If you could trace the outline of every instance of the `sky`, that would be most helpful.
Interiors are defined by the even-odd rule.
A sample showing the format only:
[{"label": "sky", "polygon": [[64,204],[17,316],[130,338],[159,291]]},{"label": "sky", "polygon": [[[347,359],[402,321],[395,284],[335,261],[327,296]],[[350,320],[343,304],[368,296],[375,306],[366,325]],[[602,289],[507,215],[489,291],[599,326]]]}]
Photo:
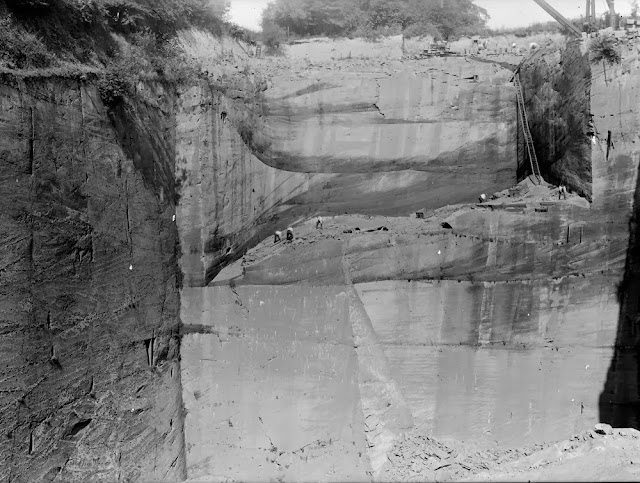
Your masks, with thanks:
[{"label": "sky", "polygon": [[[486,9],[491,17],[487,24],[491,28],[526,26],[538,22],[552,21],[553,19],[532,0],[475,0],[476,4]],[[262,11],[270,0],[231,0],[230,20],[244,27],[259,30]],[[577,17],[584,14],[586,0],[547,0],[553,7],[566,17]],[[631,0],[616,0],[616,11],[621,14],[629,15]],[[605,0],[596,0],[596,13],[598,17],[608,10]]]}]

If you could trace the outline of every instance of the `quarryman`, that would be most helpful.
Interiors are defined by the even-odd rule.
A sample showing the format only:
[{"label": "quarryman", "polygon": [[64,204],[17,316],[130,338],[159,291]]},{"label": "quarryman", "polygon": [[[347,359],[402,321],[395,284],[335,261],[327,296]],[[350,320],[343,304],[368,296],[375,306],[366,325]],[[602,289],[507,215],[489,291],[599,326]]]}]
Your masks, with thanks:
[{"label": "quarryman", "polygon": [[322,217],[318,216],[316,220],[316,229],[322,229],[323,227],[323,222]]},{"label": "quarryman", "polygon": [[567,199],[567,193],[566,188],[562,183],[559,187],[559,199]]},{"label": "quarryman", "polygon": [[479,198],[480,203],[482,203],[486,201],[486,195],[483,193],[482,193]]},{"label": "quarryman", "polygon": [[289,240],[293,240],[294,236],[293,235],[293,231],[291,227],[288,227],[286,230],[286,239]]},{"label": "quarryman", "polygon": [[281,231],[275,231],[274,238],[274,243],[281,241],[282,233]]}]

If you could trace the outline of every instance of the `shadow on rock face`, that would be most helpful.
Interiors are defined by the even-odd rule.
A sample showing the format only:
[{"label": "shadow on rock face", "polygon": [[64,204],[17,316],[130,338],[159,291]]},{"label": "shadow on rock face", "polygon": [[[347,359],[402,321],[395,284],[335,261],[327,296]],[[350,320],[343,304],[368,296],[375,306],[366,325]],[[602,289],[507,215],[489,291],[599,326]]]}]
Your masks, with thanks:
[{"label": "shadow on rock face", "polygon": [[640,349],[640,235],[637,229],[640,218],[640,178],[638,178],[635,191],[632,216],[629,222],[629,241],[623,279],[618,288],[618,300],[620,305],[618,326],[613,357],[607,374],[607,378],[599,400],[600,421],[616,427],[625,427],[640,428],[640,373],[639,369]]},{"label": "shadow on rock face", "polygon": [[[175,182],[173,168],[166,160],[171,160],[176,157],[172,145],[173,137],[172,131],[173,118],[166,107],[172,103],[172,95],[165,94],[159,87],[159,92],[154,92],[155,96],[162,99],[167,105],[164,109],[150,106],[138,100],[129,100],[130,104],[123,102],[113,105],[108,114],[113,127],[118,137],[119,144],[124,152],[133,162],[135,167],[142,175],[146,185],[154,191],[160,198],[161,203],[176,201],[175,194]],[[158,86],[149,86],[150,90]]]}]

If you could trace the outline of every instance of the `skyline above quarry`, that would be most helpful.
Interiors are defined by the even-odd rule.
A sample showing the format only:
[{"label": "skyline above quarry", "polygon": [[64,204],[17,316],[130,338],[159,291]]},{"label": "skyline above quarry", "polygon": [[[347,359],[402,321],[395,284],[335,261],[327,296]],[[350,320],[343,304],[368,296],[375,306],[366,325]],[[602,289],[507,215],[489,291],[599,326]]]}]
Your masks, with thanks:
[{"label": "skyline above quarry", "polygon": [[[551,17],[545,12],[532,0],[475,0],[476,4],[484,8],[489,12],[490,18],[488,24],[489,28],[520,27],[539,22],[553,21]],[[261,30],[260,24],[262,12],[271,0],[231,0],[230,20],[238,25],[255,30]],[[548,2],[562,14],[568,17],[576,17],[584,14],[584,0],[552,0]],[[631,9],[631,0],[616,0],[616,10],[623,15],[628,15]],[[596,4],[596,12],[599,17],[607,11],[606,1],[598,0]]]}]

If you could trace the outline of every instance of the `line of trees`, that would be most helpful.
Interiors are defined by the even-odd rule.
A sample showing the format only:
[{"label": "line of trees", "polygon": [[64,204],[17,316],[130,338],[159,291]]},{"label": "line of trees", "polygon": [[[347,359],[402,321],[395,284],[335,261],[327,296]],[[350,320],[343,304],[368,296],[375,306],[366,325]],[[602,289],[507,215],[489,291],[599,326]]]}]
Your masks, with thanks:
[{"label": "line of trees", "polygon": [[432,35],[437,38],[447,40],[458,36],[478,33],[484,30],[489,17],[487,11],[475,4],[473,0],[283,0],[275,0],[268,5],[263,14],[262,25],[266,43],[270,37],[307,36],[345,36],[356,35],[375,36],[378,32],[401,33],[408,37],[423,35]]},{"label": "line of trees", "polygon": [[88,25],[107,24],[116,31],[126,33],[132,32],[145,28],[153,30],[174,30],[178,28],[194,25],[204,28],[213,28],[219,30],[226,18],[230,8],[230,0],[172,0],[168,1],[146,0],[4,0],[9,11],[25,20],[29,17],[45,18],[61,13],[67,16],[70,22],[78,20]]}]

